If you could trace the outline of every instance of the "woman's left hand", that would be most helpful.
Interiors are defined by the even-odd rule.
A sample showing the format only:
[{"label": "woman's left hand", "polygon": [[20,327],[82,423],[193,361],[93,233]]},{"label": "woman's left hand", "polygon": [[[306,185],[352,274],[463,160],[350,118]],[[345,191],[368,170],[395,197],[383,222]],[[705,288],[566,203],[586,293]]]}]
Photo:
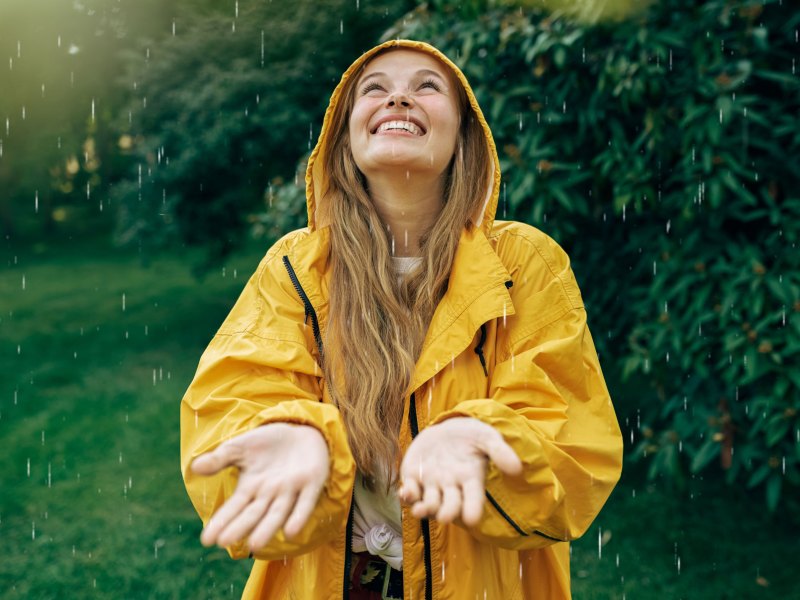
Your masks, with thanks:
[{"label": "woman's left hand", "polygon": [[399,500],[411,505],[412,514],[417,518],[434,518],[443,522],[451,522],[459,516],[466,526],[475,526],[480,521],[485,496],[484,489],[487,460],[491,460],[506,475],[519,475],[522,471],[522,462],[498,431],[477,419],[469,417],[454,417],[427,428],[418,434],[410,445],[402,461],[400,473],[402,485],[398,491]]}]

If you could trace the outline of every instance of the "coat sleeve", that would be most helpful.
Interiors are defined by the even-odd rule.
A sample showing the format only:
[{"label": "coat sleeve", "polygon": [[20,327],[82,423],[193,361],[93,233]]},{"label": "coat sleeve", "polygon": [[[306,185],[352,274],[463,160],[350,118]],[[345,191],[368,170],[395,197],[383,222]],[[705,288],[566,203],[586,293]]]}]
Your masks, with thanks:
[{"label": "coat sleeve", "polygon": [[[204,524],[235,490],[238,472],[231,467],[214,476],[202,477],[193,474],[188,465],[197,457],[216,448],[220,443],[254,428],[271,422],[287,422],[314,426],[324,436],[330,455],[330,474],[319,500],[305,527],[292,541],[286,540],[281,529],[268,545],[254,554],[258,558],[270,560],[303,553],[333,538],[345,527],[355,473],[355,463],[348,445],[343,421],[336,406],[322,402],[321,371],[313,352],[313,336],[304,322],[304,308],[281,261],[282,247],[280,241],[267,254],[245,287],[235,305],[201,357],[196,374],[181,402],[181,468],[188,494]],[[250,556],[243,539],[226,549],[234,559]]]},{"label": "coat sleeve", "polygon": [[584,307],[566,255],[552,240],[540,233],[540,239],[533,239],[531,257],[513,274],[515,315],[504,328],[498,324],[496,363],[490,375],[489,398],[466,399],[435,418],[432,424],[457,416],[473,417],[496,428],[524,463],[521,476],[505,476],[490,462],[486,480],[486,503],[479,525],[467,529],[477,538],[509,549],[521,550],[534,549],[581,536],[596,517],[620,477],[622,462],[622,437],[587,324]]}]

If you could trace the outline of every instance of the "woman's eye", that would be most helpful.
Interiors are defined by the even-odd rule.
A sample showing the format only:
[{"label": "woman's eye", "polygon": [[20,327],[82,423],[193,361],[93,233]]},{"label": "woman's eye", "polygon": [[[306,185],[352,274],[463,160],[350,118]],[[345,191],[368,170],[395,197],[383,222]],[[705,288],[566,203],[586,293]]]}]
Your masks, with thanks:
[{"label": "woman's eye", "polygon": [[425,87],[430,87],[438,91],[440,90],[440,87],[433,80],[429,79],[425,81],[420,85],[420,88]]},{"label": "woman's eye", "polygon": [[383,87],[379,84],[375,82],[373,82],[365,86],[362,90],[362,95],[367,93],[375,89],[383,89]]}]

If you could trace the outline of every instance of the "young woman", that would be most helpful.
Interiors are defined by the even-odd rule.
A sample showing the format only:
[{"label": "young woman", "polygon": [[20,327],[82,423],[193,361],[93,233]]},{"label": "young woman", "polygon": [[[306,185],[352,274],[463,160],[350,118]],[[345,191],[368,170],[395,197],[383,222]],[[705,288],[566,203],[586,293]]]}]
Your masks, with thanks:
[{"label": "young woman", "polygon": [[181,406],[182,471],[191,498],[204,523],[203,544],[224,546],[233,558],[256,557],[244,598],[288,599],[428,598],[509,600],[570,597],[569,542],[587,530],[621,475],[622,438],[586,321],[586,313],[567,256],[553,240],[528,224],[495,220],[500,180],[499,163],[491,133],[464,74],[438,50],[422,42],[395,39],[369,50],[349,67],[334,91],[306,174],[309,226],[283,236],[268,252],[204,354]]}]

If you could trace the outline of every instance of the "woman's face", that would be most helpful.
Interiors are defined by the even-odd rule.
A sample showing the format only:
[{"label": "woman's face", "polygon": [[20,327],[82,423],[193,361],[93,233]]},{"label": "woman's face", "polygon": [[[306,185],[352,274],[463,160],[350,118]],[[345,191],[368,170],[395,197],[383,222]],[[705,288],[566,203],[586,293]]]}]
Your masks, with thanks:
[{"label": "woman's face", "polygon": [[426,53],[407,49],[400,49],[382,53],[367,64],[356,84],[355,99],[349,122],[349,132],[352,151],[357,166],[368,179],[374,174],[387,170],[402,168],[410,173],[427,172],[438,176],[444,172],[454,154],[460,121],[456,78],[448,67]]}]

